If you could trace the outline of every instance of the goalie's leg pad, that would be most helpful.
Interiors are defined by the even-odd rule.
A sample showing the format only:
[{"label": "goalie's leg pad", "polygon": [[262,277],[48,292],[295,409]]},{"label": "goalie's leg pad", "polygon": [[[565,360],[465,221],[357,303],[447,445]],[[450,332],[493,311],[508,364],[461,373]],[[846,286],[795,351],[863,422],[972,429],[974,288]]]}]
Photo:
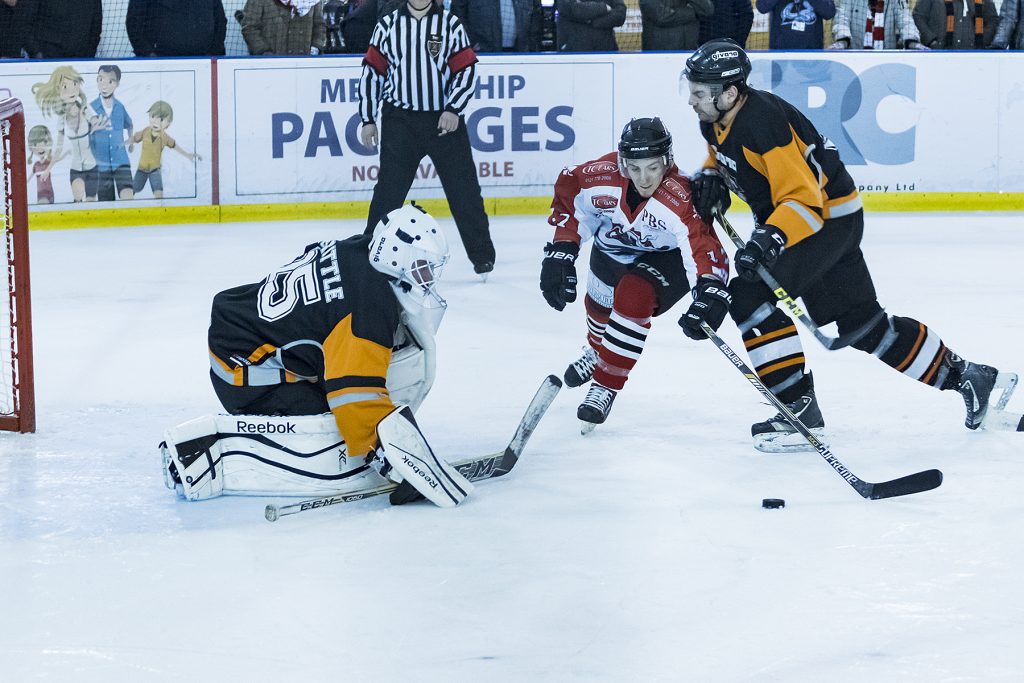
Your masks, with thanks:
[{"label": "goalie's leg pad", "polygon": [[473,490],[473,485],[450,464],[435,455],[417,425],[410,409],[406,405],[395,409],[378,424],[377,433],[384,457],[396,473],[432,502],[441,507],[453,507],[463,501]]},{"label": "goalie's leg pad", "polygon": [[172,464],[177,473],[184,497],[190,500],[202,500],[221,495],[249,495],[304,496],[343,493],[381,484],[383,480],[367,467],[363,457],[349,458],[332,414],[280,417],[232,415],[209,416],[190,421],[170,430],[162,447],[165,460],[165,479],[169,478]]},{"label": "goalie's leg pad", "polygon": [[165,485],[176,490],[188,500],[202,500],[219,496],[223,493],[223,468],[220,455],[221,450],[216,418],[212,416],[204,416],[181,424],[169,430],[160,446],[161,451]]}]

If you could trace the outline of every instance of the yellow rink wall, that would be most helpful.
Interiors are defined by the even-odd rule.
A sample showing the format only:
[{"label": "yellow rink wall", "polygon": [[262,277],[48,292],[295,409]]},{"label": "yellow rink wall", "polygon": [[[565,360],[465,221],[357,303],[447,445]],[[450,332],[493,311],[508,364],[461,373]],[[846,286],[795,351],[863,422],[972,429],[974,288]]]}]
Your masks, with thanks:
[{"label": "yellow rink wall", "polygon": [[[38,212],[30,215],[30,228],[34,230],[51,230],[196,223],[218,223],[258,221],[365,219],[370,202],[322,202],[315,203],[166,207]],[[910,195],[896,195],[884,193],[863,193],[866,211],[897,212],[930,212],[1024,211],[1024,193],[917,193]],[[514,198],[485,198],[485,208],[491,217],[531,215],[547,216],[551,197],[518,197]],[[417,202],[433,215],[446,218],[451,216],[446,200],[427,199]],[[729,213],[747,211],[746,204],[735,199]]]}]

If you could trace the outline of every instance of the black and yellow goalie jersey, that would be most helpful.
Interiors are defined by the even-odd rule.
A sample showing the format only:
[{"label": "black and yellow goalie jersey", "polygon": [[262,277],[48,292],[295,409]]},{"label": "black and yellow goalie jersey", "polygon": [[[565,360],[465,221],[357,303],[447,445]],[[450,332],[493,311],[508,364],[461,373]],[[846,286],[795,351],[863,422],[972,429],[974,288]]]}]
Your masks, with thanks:
[{"label": "black and yellow goalie jersey", "polygon": [[702,122],[699,130],[709,146],[709,157],[703,167],[717,169],[725,178],[731,190],[748,204],[760,225],[772,225],[786,233],[788,247],[820,230],[825,219],[851,214],[862,208],[860,196],[833,143],[822,136],[799,110],[773,94],[749,88],[746,101],[728,127]]},{"label": "black and yellow goalie jersey", "polygon": [[309,245],[301,256],[257,283],[240,286],[220,292],[214,297],[209,334],[210,366],[215,377],[234,386],[264,386],[292,382],[311,382],[321,386],[351,455],[363,455],[376,446],[376,424],[394,408],[385,383],[400,316],[399,304],[386,276],[373,268],[368,261],[369,237],[359,236],[340,241],[327,241]]}]

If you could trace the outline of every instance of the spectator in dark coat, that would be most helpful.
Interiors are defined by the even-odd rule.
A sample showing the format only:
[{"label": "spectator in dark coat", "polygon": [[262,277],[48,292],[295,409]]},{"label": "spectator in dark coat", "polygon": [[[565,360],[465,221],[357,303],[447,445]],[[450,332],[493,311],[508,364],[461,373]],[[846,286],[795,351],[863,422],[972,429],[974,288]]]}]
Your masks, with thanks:
[{"label": "spectator in dark coat", "polygon": [[380,3],[376,0],[349,0],[342,25],[342,33],[345,43],[345,51],[354,54],[363,54],[367,51],[374,28],[378,20],[377,14]]},{"label": "spectator in dark coat", "polygon": [[182,56],[217,56],[225,54],[226,18],[222,0],[129,0],[126,18],[127,33],[136,55],[144,57],[153,56],[167,57]]},{"label": "spectator in dark coat", "polygon": [[753,8],[750,0],[714,0],[714,11],[710,17],[701,21],[699,40],[700,44],[716,38],[730,38],[741,46],[745,46],[753,21]]},{"label": "spectator in dark coat", "polygon": [[[459,16],[468,32],[470,40],[476,52],[534,52],[539,50],[540,34],[540,18],[539,3],[534,0],[452,0],[451,11]],[[503,5],[507,13],[503,15]]]},{"label": "spectator in dark coat", "polygon": [[995,34],[989,47],[993,49],[1001,49],[1024,50],[1024,15],[1021,11],[1021,0],[1003,0],[1000,10],[1000,20]]},{"label": "spectator in dark coat", "polygon": [[699,45],[699,36],[700,18],[710,16],[714,9],[713,0],[640,0],[639,6],[642,17],[642,50],[695,50]]},{"label": "spectator in dark coat", "polygon": [[35,0],[0,0],[0,59],[9,58],[21,58],[27,42],[27,23],[26,18]]},{"label": "spectator in dark coat", "polygon": [[27,50],[32,58],[95,58],[100,38],[102,23],[102,0],[37,0],[28,23]]},{"label": "spectator in dark coat", "polygon": [[[406,0],[378,0],[377,7],[377,22],[384,16],[387,15],[406,4]],[[437,0],[434,1],[438,4],[443,4]]]},{"label": "spectator in dark coat", "polygon": [[610,52],[619,51],[613,29],[625,24],[626,8],[624,0],[596,0],[556,0],[556,8],[558,15],[557,30],[558,50],[572,52],[606,51]]},{"label": "spectator in dark coat", "polygon": [[770,15],[769,34],[769,48],[775,50],[810,49],[824,49],[823,22],[835,16],[836,6],[833,0],[756,0],[756,7],[759,12]]},{"label": "spectator in dark coat", "polygon": [[[981,49],[991,43],[999,21],[999,15],[992,0],[983,0],[981,11],[983,21],[980,32],[975,20],[977,7],[973,0],[918,0],[913,10],[913,18],[920,34],[920,42],[932,49],[963,50]],[[952,30],[947,30],[947,20],[951,10]]]}]

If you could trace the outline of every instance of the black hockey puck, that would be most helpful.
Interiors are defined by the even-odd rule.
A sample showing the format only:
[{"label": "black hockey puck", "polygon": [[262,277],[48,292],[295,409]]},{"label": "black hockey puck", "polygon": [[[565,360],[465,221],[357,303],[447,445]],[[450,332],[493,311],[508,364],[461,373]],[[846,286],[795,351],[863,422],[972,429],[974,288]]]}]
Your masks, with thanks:
[{"label": "black hockey puck", "polygon": [[777,509],[785,507],[785,502],[783,499],[771,498],[766,498],[762,500],[762,507],[768,509]]}]

